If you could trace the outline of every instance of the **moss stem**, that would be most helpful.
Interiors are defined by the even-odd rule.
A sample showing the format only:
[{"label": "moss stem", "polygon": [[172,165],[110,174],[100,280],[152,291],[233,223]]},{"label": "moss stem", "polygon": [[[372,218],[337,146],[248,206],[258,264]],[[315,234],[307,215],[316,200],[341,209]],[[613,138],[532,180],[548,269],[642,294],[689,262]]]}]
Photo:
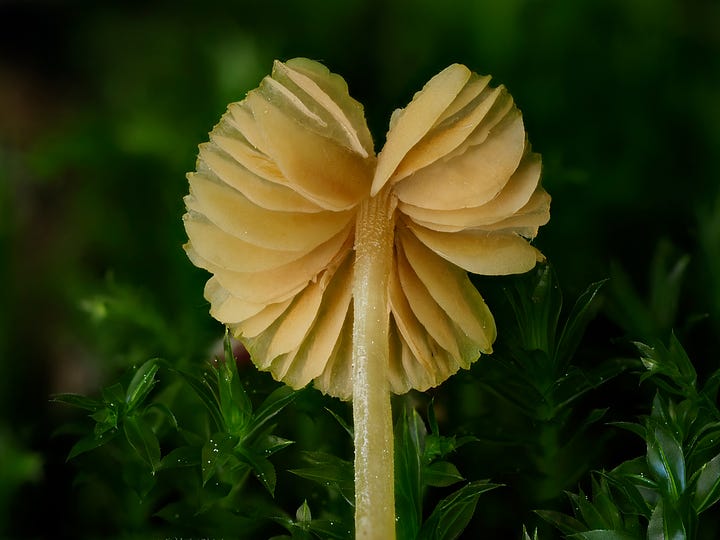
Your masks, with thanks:
[{"label": "moss stem", "polygon": [[393,263],[394,221],[394,204],[388,188],[362,203],[357,219],[355,245],[356,255],[354,271],[353,299],[354,304],[353,351],[353,405],[355,460],[355,523],[357,539],[381,540],[395,540],[394,466],[392,416],[388,377],[389,349],[388,327],[389,323],[388,282]]}]

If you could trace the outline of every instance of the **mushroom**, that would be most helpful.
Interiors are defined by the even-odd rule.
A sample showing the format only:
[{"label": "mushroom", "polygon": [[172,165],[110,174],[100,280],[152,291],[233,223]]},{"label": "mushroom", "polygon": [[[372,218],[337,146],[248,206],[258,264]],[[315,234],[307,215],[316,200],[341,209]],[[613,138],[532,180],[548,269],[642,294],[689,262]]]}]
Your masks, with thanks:
[{"label": "mushroom", "polygon": [[540,184],[541,157],[530,150],[520,113],[503,87],[489,87],[490,77],[476,75],[463,65],[453,64],[431,79],[406,108],[394,111],[384,147],[376,157],[361,105],[350,97],[345,81],[317,62],[299,57],[283,63],[276,61],[271,74],[241,102],[232,103],[200,148],[196,171],[188,175],[190,189],[184,223],[190,241],[184,246],[191,261],[212,274],[204,290],[212,316],[224,323],[247,348],[256,366],[296,389],[312,383],[322,392],[353,402],[355,448],[356,538],[395,538],[391,394],[436,387],[461,368],[466,369],[483,354],[491,353],[496,334],[494,318],[466,272],[489,275],[523,273],[544,257],[528,242],[549,219],[550,198]]}]

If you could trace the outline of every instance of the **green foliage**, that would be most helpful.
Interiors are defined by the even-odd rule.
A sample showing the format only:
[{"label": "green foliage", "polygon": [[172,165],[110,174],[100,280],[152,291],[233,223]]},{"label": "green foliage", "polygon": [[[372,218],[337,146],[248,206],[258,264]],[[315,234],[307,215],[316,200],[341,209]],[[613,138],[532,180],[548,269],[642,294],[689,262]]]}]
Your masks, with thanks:
[{"label": "green foliage", "polygon": [[[486,480],[467,482],[455,465],[447,459],[457,449],[469,443],[476,442],[476,438],[467,436],[458,438],[440,435],[432,403],[428,409],[428,419],[430,431],[418,412],[406,402],[398,417],[394,432],[395,440],[395,485],[397,536],[398,540],[447,540],[458,538],[472,518],[479,496],[500,486]],[[302,452],[308,466],[292,470],[294,474],[318,483],[340,494],[349,507],[353,504],[353,463],[325,452]],[[426,508],[429,488],[445,488],[461,482],[465,484],[438,502],[427,516]],[[287,518],[282,522],[291,532],[298,527],[298,523]],[[348,514],[346,529],[352,529],[352,515]],[[337,525],[340,521],[336,518],[331,522]],[[316,533],[312,526],[308,525],[312,534]]]},{"label": "green foliage", "polygon": [[[449,539],[481,534],[492,522],[493,510],[508,505],[522,510],[519,518],[501,526],[524,539],[554,538],[552,527],[566,538],[598,539],[671,538],[705,539],[718,525],[713,510],[720,499],[720,412],[717,406],[720,370],[701,375],[676,334],[650,318],[646,302],[663,312],[663,321],[677,323],[685,257],[673,261],[670,248],[662,248],[664,255],[654,258],[650,292],[646,297],[633,292],[636,311],[617,310],[617,286],[611,290],[610,316],[634,339],[587,353],[587,329],[603,308],[604,281],[589,285],[568,309],[563,310],[563,296],[552,266],[544,263],[526,275],[503,278],[488,296],[502,330],[493,355],[483,358],[467,376],[449,381],[450,392],[435,391],[424,419],[418,411],[419,393],[396,400],[395,453],[397,532],[399,540]],[[79,468],[78,487],[100,479],[115,493],[130,492],[143,504],[137,508],[126,496],[120,505],[127,535],[151,529],[156,534],[215,534],[241,538],[352,539],[353,505],[352,429],[344,406],[311,390],[293,392],[251,369],[240,371],[231,340],[225,336],[222,357],[200,371],[184,367],[183,363],[152,359],[132,369],[93,398],[75,394],[60,394],[53,399],[84,411],[88,418],[82,429],[69,425],[63,432],[76,434],[67,458]],[[454,404],[453,391],[468,383],[475,399],[488,406],[489,418],[475,417]],[[602,451],[625,434],[643,442],[644,452],[624,441],[623,460]],[[616,393],[628,388],[636,409],[648,411],[638,419],[628,418]],[[102,471],[110,460],[118,465],[115,475]],[[453,435],[440,434],[440,425],[455,426]],[[665,288],[672,298],[660,298]],[[611,427],[600,423],[609,417]]]},{"label": "green foliage", "polygon": [[672,334],[668,348],[659,343],[653,347],[640,343],[636,344],[647,371],[641,375],[640,380],[650,379],[658,388],[650,414],[637,423],[615,423],[643,438],[646,446],[645,456],[629,459],[610,471],[597,473],[592,477],[592,497],[587,497],[581,489],[577,495],[569,493],[575,518],[547,510],[538,512],[543,518],[552,523],[569,538],[629,538],[668,539],[672,538],[695,539],[700,531],[701,514],[720,501],[720,411],[717,407],[717,397],[719,370],[712,374],[701,390],[697,390],[695,369],[677,338]]},{"label": "green foliage", "polygon": [[[230,338],[225,336],[223,359],[213,364],[200,376],[181,370],[158,359],[152,359],[127,374],[128,383],[118,382],[104,389],[99,400],[73,394],[56,395],[54,401],[86,410],[93,424],[69,451],[68,461],[106,446],[112,446],[123,470],[123,482],[151,507],[158,506],[169,491],[184,489],[183,497],[154,509],[156,515],[167,520],[172,528],[224,531],[240,524],[249,531],[257,530],[257,517],[270,520],[277,511],[265,506],[261,499],[257,509],[246,505],[242,512],[236,507],[249,474],[254,475],[270,496],[274,495],[277,478],[275,468],[270,458],[294,442],[273,434],[277,425],[272,423],[279,413],[299,396],[286,386],[275,389],[256,408],[240,381]],[[171,410],[177,403],[167,395],[193,391],[206,412],[199,433],[183,427],[185,418]],[[155,389],[162,373],[178,377],[160,393]],[[162,453],[160,448],[172,443],[172,449]],[[189,469],[199,474],[181,474]],[[183,479],[179,486],[174,483],[175,479]]]},{"label": "green foliage", "polygon": [[272,540],[309,540],[313,539],[334,540],[344,540],[351,537],[351,532],[338,521],[323,519],[313,519],[310,509],[306,501],[298,508],[295,514],[295,519],[280,517],[274,519],[291,533],[290,536],[275,536]]},{"label": "green foliage", "polygon": [[[468,378],[502,418],[511,420],[501,441],[481,421],[450,436],[439,433],[452,400],[440,391],[429,403],[425,420],[417,411],[418,394],[399,399],[396,406],[395,453],[397,532],[399,540],[451,539],[483,531],[491,508],[504,498],[516,505],[551,506],[535,512],[540,520],[532,534],[518,523],[506,526],[525,538],[553,538],[549,523],[566,538],[596,539],[673,538],[703,539],[702,528],[720,499],[720,412],[717,407],[720,370],[701,377],[676,334],[660,340],[661,325],[647,326],[649,335],[631,342],[633,355],[593,354],[589,363],[583,345],[588,325],[602,308],[603,281],[590,285],[566,312],[553,268],[545,263],[526,275],[505,278],[493,298],[499,324],[504,329],[494,351]],[[90,481],[93,469],[112,459],[119,465],[117,480],[106,474],[104,481],[115,490],[131,489],[144,508],[139,514],[127,500],[123,504],[130,519],[125,531],[146,531],[152,515],[156,534],[218,534],[295,539],[352,538],[353,506],[352,429],[340,404],[311,390],[299,392],[266,382],[253,370],[240,373],[231,340],[225,336],[222,357],[199,372],[155,358],[145,362],[102,390],[98,398],[63,393],[53,399],[85,411],[90,422],[81,431],[71,426],[64,430],[78,435],[67,457],[80,468],[79,485]],[[630,377],[655,391],[647,414],[634,423],[622,417],[604,428],[598,424],[614,411],[614,400],[590,399],[619,377]],[[623,462],[590,473],[604,443],[623,433],[633,434],[645,443],[644,455],[627,455]],[[499,481],[467,480],[460,468],[476,476],[477,466],[462,459],[463,455],[484,456]],[[676,272],[656,271],[655,287],[682,287]],[[503,473],[503,459],[520,464],[521,478]],[[657,257],[654,264],[664,268],[681,268],[666,257]],[[637,337],[640,328],[628,314],[627,333]],[[665,313],[674,320],[678,302],[673,300]],[[564,490],[572,515],[560,510]],[[479,497],[491,491],[484,505],[478,505]],[[312,424],[297,420],[301,410]],[[308,431],[302,426],[321,425],[325,428]],[[499,443],[500,454],[487,453]],[[613,307],[614,320],[624,320]],[[533,515],[525,513],[522,519],[529,523]],[[577,493],[566,491],[579,482]],[[334,437],[321,435],[331,429]]]},{"label": "green foliage", "polygon": [[308,466],[291,470],[291,472],[301,477],[321,484],[338,492],[349,506],[354,504],[354,474],[352,462],[328,453],[316,451],[304,451],[301,456]]},{"label": "green foliage", "polygon": [[195,389],[213,420],[215,429],[201,450],[201,463],[203,486],[212,478],[217,477],[230,489],[243,483],[248,470],[253,473],[270,494],[274,494],[276,482],[276,472],[268,457],[288,446],[293,442],[271,434],[276,426],[268,423],[296,398],[297,394],[287,387],[281,387],[271,393],[255,412],[248,396],[239,379],[230,339],[227,335],[224,342],[225,352],[224,360],[212,368],[215,377],[201,379],[186,373],[181,373],[184,379]]},{"label": "green foliage", "polygon": [[[540,264],[536,269],[524,275],[507,279],[502,288],[502,295],[495,294],[493,299],[498,322],[502,329],[493,355],[480,361],[473,373],[480,386],[495,397],[492,409],[511,410],[514,433],[494,439],[506,447],[521,447],[524,453],[521,459],[528,460],[524,491],[535,501],[554,499],[577,481],[596,457],[599,446],[591,443],[586,435],[607,411],[606,407],[586,409],[577,405],[588,394],[597,390],[638,362],[631,359],[609,356],[584,366],[576,361],[576,355],[588,325],[601,307],[604,281],[592,284],[581,293],[567,314],[563,313],[563,296],[553,268],[550,264]],[[485,438],[492,440],[492,426],[481,426]],[[491,415],[489,421],[496,423]]]},{"label": "green foliage", "polygon": [[395,459],[397,531],[397,540],[447,540],[457,538],[469,523],[480,495],[499,486],[486,480],[470,482],[437,503],[428,518],[423,521],[423,505],[428,487],[446,487],[465,480],[455,465],[445,459],[463,445],[476,441],[475,437],[447,437],[440,435],[432,404],[428,411],[431,433],[427,431],[425,424],[414,408],[406,407],[401,413],[395,429]]},{"label": "green foliage", "polygon": [[[145,401],[156,382],[156,375],[159,367],[157,358],[146,362],[135,371],[126,389],[122,383],[117,383],[104,389],[100,400],[72,394],[62,394],[54,397],[54,401],[74,406],[90,412],[90,417],[95,423],[91,432],[79,440],[71,449],[68,460],[106,444],[122,433],[130,447],[135,453],[137,458],[148,467],[150,476],[156,474],[160,464],[160,449],[158,439],[150,424],[153,407],[146,406]],[[166,412],[174,423],[173,415],[158,403],[154,408]]]},{"label": "green foliage", "polygon": [[689,254],[677,255],[676,250],[669,241],[663,240],[658,243],[653,256],[648,274],[648,289],[644,296],[635,289],[627,272],[618,263],[612,266],[611,290],[612,292],[608,310],[610,316],[619,322],[628,334],[636,336],[645,336],[646,339],[664,337],[676,326],[678,310],[685,276],[690,260]]},{"label": "green foliage", "polygon": [[561,320],[562,294],[553,269],[549,264],[541,264],[536,269],[517,279],[504,289],[508,303],[514,316],[514,324],[505,328],[505,335],[495,354],[485,362],[489,364],[479,377],[489,391],[500,394],[528,417],[541,422],[547,422],[560,417],[577,399],[622,372],[627,366],[626,362],[611,359],[585,370],[571,363],[588,324],[599,308],[600,293],[605,281],[592,284],[580,295],[565,320]]}]

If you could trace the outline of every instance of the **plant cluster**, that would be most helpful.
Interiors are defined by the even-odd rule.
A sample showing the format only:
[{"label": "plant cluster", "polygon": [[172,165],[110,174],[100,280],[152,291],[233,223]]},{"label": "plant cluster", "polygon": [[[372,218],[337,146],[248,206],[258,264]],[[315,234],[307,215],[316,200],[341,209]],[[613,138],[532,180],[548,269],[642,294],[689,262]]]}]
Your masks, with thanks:
[{"label": "plant cluster", "polygon": [[[644,341],[620,341],[601,360],[583,361],[586,329],[609,296],[607,313],[619,313],[612,288],[605,281],[589,286],[568,311],[562,310],[562,294],[552,267],[546,263],[527,275],[500,278],[490,300],[498,306],[498,323],[503,330],[494,353],[471,370],[448,395],[437,390],[431,399],[417,392],[395,399],[395,473],[397,536],[402,539],[456,538],[494,528],[488,509],[513,503],[520,519],[502,527],[526,538],[710,538],[719,523],[710,510],[720,499],[720,412],[716,404],[720,370],[705,376],[703,383],[675,333],[664,340],[648,335]],[[126,535],[149,529],[162,534],[196,534],[243,538],[352,538],[353,525],[352,429],[347,405],[311,389],[294,391],[247,367],[247,362],[226,335],[223,354],[199,370],[152,358],[103,391],[99,399],[64,394],[54,399],[86,410],[91,418],[68,456],[80,468],[79,481],[106,483],[111,490],[127,494],[117,516]],[[461,419],[449,420],[456,389],[470,384],[494,410],[495,429],[470,411],[459,412]],[[683,271],[665,255],[654,262],[657,288],[679,287]],[[602,388],[617,383],[612,392],[635,385],[641,399],[609,400]],[[472,459],[496,458],[504,453],[522,472],[509,475],[503,458],[479,468]],[[628,442],[622,451],[607,451],[627,433],[643,443]],[[624,301],[643,302],[634,290],[625,289]],[[102,474],[109,461],[121,475]],[[452,425],[453,435],[440,435],[440,425]],[[623,405],[633,402],[639,414],[633,415]],[[656,312],[636,310],[637,319]]]}]

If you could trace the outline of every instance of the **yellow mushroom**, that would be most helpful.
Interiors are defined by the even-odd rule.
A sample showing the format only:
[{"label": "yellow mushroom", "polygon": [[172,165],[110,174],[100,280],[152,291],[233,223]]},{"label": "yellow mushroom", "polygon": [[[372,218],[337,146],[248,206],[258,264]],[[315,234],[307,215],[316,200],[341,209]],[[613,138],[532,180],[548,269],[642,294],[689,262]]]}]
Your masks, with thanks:
[{"label": "yellow mushroom", "polygon": [[200,150],[195,173],[190,173],[184,220],[189,241],[185,247],[192,262],[213,274],[204,291],[214,317],[226,324],[247,347],[256,366],[296,389],[312,383],[323,392],[353,402],[355,434],[356,538],[394,538],[393,450],[390,394],[436,386],[492,349],[496,334],[494,318],[465,272],[494,275],[529,271],[543,255],[528,242],[549,219],[550,198],[540,184],[541,157],[530,150],[520,113],[503,87],[489,87],[490,77],[481,77],[455,63],[431,79],[405,109],[394,112],[384,147],[376,158],[362,106],[350,97],[344,80],[317,62],[300,58],[274,64],[273,71],[243,101],[231,104]]}]

